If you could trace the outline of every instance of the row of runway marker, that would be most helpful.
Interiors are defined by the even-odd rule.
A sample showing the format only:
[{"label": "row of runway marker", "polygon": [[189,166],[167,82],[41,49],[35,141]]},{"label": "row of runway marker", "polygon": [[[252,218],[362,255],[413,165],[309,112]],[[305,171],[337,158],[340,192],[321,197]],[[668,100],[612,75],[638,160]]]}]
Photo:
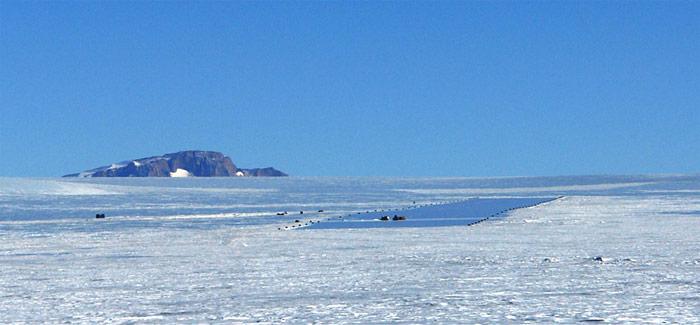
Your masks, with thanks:
[{"label": "row of runway marker", "polygon": [[[291,230],[298,229],[319,223],[323,221],[341,220],[345,217],[350,217],[354,215],[360,215],[364,212],[349,213],[345,216],[342,215],[334,217],[330,217],[319,219],[305,220],[297,219],[290,225],[282,227],[278,227],[278,230]],[[469,200],[453,200],[451,201],[446,201],[439,203],[430,203],[419,205],[415,205],[415,201],[413,201],[414,204],[404,208],[386,209],[376,209],[373,211],[366,210],[363,214],[382,212],[396,212],[410,210],[424,207],[441,205],[453,203],[465,202]],[[559,196],[554,198],[536,203],[536,204],[525,205],[506,209],[493,214],[485,218],[467,224],[467,226],[472,226],[481,223],[490,219],[518,209],[534,207],[543,204],[548,203],[562,198],[565,196]],[[318,213],[323,213],[325,210],[318,210]],[[277,214],[280,215],[287,215],[286,210],[284,214]],[[386,221],[389,222],[402,222],[400,221]],[[300,211],[300,216],[304,212]]]}]

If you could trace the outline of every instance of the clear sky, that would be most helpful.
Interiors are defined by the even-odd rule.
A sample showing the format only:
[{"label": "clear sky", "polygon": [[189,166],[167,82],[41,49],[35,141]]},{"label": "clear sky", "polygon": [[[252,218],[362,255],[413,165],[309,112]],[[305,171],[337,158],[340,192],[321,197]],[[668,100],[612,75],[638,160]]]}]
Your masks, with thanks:
[{"label": "clear sky", "polygon": [[472,176],[669,173],[700,173],[700,2],[607,1],[583,2],[189,2],[0,2],[0,176],[57,176],[124,160],[189,149],[217,150],[229,155],[240,168],[274,166],[293,175]]}]

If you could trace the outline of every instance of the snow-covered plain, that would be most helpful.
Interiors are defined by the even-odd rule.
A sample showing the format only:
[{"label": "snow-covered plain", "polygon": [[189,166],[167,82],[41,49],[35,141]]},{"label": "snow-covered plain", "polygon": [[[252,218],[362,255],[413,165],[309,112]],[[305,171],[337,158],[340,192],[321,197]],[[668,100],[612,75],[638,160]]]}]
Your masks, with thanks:
[{"label": "snow-covered plain", "polygon": [[[28,322],[57,323],[131,322],[182,323],[309,323],[503,323],[603,321],[617,323],[700,323],[700,176],[603,176],[516,178],[329,178],[106,179],[0,179],[0,323]],[[530,208],[519,209],[475,226],[277,231],[278,227],[296,219],[329,217],[379,209],[388,209],[474,198],[553,197],[566,197]],[[106,213],[107,219],[95,220],[95,213]]]}]

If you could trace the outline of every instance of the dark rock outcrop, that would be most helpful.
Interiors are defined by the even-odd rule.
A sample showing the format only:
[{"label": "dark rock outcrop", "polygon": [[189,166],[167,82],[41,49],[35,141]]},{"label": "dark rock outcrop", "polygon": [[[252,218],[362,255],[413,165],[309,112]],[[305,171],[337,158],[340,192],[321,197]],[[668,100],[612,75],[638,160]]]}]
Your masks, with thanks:
[{"label": "dark rock outcrop", "polygon": [[267,167],[265,168],[240,169],[239,170],[246,176],[267,177],[271,177],[288,176],[288,175],[280,171],[275,169],[272,167]]},{"label": "dark rock outcrop", "polygon": [[230,158],[219,152],[209,151],[184,151],[163,155],[127,161],[97,168],[79,173],[65,175],[64,177],[180,177],[184,176],[207,177],[256,176],[287,176],[286,174],[271,167],[266,168],[238,169]]}]

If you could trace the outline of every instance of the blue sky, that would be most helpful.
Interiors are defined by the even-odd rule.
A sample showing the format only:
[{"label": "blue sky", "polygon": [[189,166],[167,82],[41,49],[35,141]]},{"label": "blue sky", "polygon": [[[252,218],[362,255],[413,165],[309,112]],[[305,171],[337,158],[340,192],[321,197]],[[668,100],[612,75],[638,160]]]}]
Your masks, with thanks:
[{"label": "blue sky", "polygon": [[241,167],[274,166],[293,175],[469,176],[676,173],[700,172],[700,4],[691,2],[285,2],[0,2],[0,176],[58,176],[118,161],[188,149],[216,150],[226,153]]}]

